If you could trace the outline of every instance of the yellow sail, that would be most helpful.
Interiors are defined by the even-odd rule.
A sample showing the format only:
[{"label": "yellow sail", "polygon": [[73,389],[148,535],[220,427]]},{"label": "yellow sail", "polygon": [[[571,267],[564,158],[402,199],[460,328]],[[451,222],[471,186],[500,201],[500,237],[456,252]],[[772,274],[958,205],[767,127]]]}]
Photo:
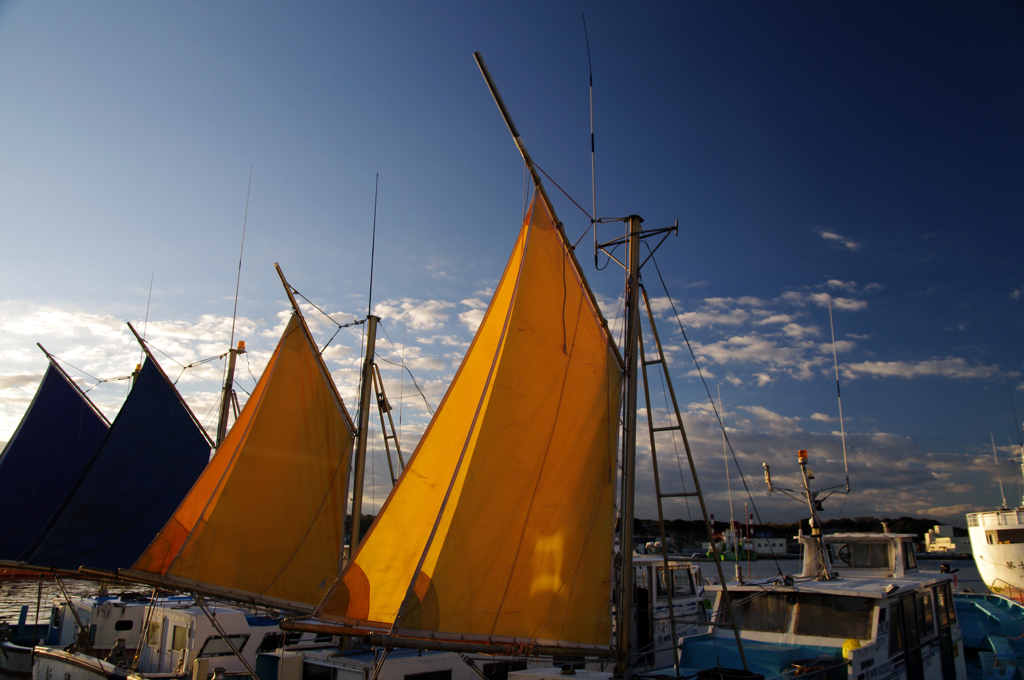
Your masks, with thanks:
[{"label": "yellow sail", "polygon": [[340,572],[347,479],[353,439],[350,420],[303,322],[294,313],[267,367],[222,445],[171,519],[132,569],[183,581],[191,581],[289,602],[317,605]]},{"label": "yellow sail", "polygon": [[613,495],[621,376],[614,346],[562,233],[538,193],[525,220],[512,255],[470,349],[406,469],[356,554],[315,614],[318,618],[415,637],[538,641],[558,641],[608,647],[611,633],[610,603],[613,544]]}]

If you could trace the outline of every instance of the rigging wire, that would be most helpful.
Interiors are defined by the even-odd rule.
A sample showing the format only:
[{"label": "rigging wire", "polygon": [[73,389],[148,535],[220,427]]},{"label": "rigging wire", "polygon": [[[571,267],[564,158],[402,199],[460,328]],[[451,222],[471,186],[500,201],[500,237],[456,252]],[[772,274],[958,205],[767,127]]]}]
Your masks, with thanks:
[{"label": "rigging wire", "polygon": [[[410,377],[416,390],[423,400],[429,415],[434,416],[434,410],[431,406],[425,394],[409,368],[405,363],[403,358],[400,364],[389,360],[380,355],[375,353],[378,359],[385,363],[402,368]],[[389,344],[392,346],[393,351],[397,354],[397,349],[384,327],[383,323],[379,323],[378,326],[382,331]]]}]

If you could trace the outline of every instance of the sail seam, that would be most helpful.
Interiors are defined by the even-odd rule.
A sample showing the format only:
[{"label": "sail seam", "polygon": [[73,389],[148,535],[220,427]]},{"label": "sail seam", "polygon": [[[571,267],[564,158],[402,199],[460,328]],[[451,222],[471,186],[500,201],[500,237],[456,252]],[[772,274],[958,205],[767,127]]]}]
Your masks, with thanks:
[{"label": "sail seam", "polygon": [[[342,466],[350,460],[350,456],[342,456],[337,465],[331,482],[322,500],[317,512],[302,538],[297,545],[285,564],[273,578],[270,582],[260,593],[262,595],[271,587],[284,572],[301,549],[320,517],[324,506],[331,496],[331,492],[336,486]],[[319,354],[316,350],[316,347],[307,331],[302,334],[309,347],[313,350],[314,360],[320,361]],[[347,464],[346,466],[346,482],[347,480]],[[342,527],[342,536],[344,532]]]},{"label": "sail seam", "polygon": [[[488,373],[461,451],[443,500],[414,572],[391,630],[396,632],[414,589],[423,565],[429,552],[462,467],[469,446],[475,432],[483,405],[490,391],[495,370],[502,351],[514,305],[518,292],[521,273],[523,268],[533,226],[528,222],[522,250],[523,255],[520,260],[514,288],[510,297],[509,304]],[[533,209],[529,212],[531,222]]]}]

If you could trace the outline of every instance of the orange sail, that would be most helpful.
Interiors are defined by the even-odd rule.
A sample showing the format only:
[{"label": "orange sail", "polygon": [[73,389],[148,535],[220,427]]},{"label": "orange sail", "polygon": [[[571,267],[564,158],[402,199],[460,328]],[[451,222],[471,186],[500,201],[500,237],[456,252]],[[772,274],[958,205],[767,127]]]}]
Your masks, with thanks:
[{"label": "orange sail", "polygon": [[140,571],[163,577],[161,582],[186,588],[194,582],[284,602],[316,606],[340,572],[343,544],[343,522],[353,437],[351,421],[308,331],[297,314],[293,314],[267,367],[223,443],[176,512],[126,576]]},{"label": "orange sail", "polygon": [[616,444],[621,385],[619,362],[611,337],[560,228],[546,203],[536,194],[495,295],[454,380],[397,485],[349,565],[316,611],[316,617],[370,630],[389,631],[400,636],[511,641],[556,641],[607,648],[609,644]]}]

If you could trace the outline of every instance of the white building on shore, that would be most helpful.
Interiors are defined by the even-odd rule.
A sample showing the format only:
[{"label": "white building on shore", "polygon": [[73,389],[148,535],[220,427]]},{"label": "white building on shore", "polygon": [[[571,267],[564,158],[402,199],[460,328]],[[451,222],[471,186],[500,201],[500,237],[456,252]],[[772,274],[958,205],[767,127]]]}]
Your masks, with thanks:
[{"label": "white building on shore", "polygon": [[955,537],[952,525],[937,525],[925,534],[925,547],[927,553],[935,553],[957,555],[970,555],[972,551],[969,537]]}]

